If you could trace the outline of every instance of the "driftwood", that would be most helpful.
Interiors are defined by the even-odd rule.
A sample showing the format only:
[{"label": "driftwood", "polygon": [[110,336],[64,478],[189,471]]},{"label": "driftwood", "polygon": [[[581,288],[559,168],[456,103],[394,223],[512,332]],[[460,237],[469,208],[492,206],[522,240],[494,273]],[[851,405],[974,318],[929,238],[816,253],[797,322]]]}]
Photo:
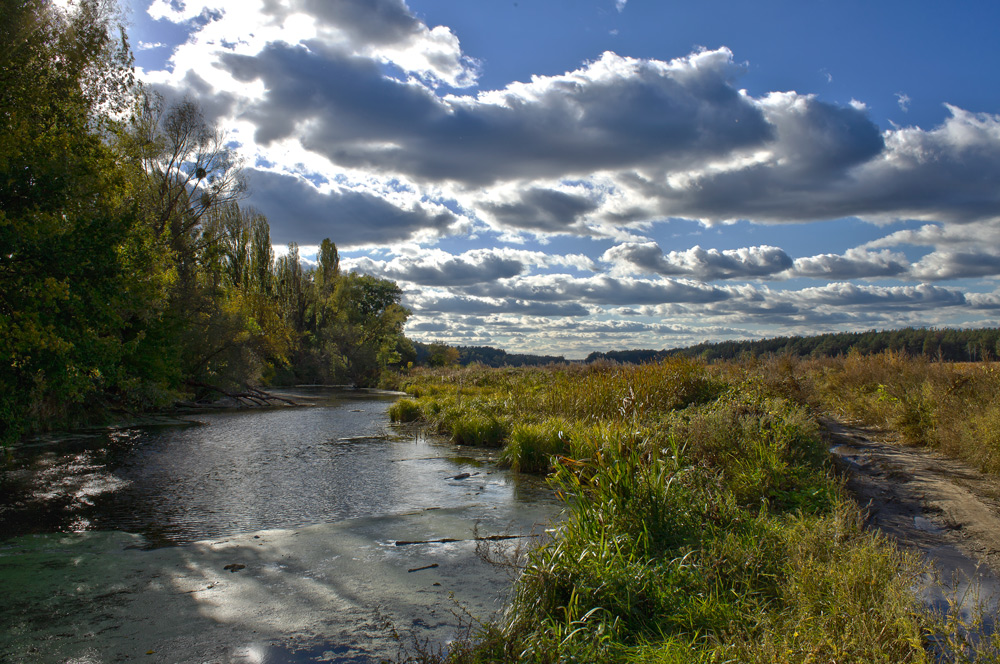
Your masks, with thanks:
[{"label": "driftwood", "polygon": [[400,540],[394,542],[394,546],[408,546],[418,544],[433,544],[450,543],[468,541],[500,541],[534,537],[537,535],[491,535],[487,536],[477,536],[470,539],[463,539],[445,538],[441,539],[412,541]]},{"label": "driftwood", "polygon": [[[185,381],[186,385],[212,391],[233,399],[241,407],[266,407],[273,406],[278,402],[293,406],[299,405],[294,401],[274,395],[259,389],[246,386],[242,392],[233,392],[214,385],[198,381]],[[183,407],[206,409],[223,409],[231,406],[212,403],[180,401],[177,405]]]}]

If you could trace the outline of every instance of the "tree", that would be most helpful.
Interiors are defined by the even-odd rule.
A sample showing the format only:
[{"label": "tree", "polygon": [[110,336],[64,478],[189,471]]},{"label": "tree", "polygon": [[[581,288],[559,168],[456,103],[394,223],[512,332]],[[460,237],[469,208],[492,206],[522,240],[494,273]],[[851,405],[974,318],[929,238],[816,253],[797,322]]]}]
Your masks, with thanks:
[{"label": "tree", "polygon": [[459,349],[455,347],[437,343],[432,343],[429,347],[428,365],[434,367],[445,367],[455,365],[459,360],[460,354]]},{"label": "tree", "polygon": [[135,316],[144,309],[144,300],[156,297],[157,281],[149,276],[148,240],[136,225],[137,212],[130,199],[130,173],[103,139],[117,126],[114,116],[129,106],[134,96],[130,53],[110,4],[84,0],[71,12],[61,13],[42,0],[0,0],[0,163],[0,351],[0,416],[8,425],[0,436],[11,441],[24,429],[48,418],[64,418],[101,388],[121,386],[120,359],[131,339],[124,335]]}]

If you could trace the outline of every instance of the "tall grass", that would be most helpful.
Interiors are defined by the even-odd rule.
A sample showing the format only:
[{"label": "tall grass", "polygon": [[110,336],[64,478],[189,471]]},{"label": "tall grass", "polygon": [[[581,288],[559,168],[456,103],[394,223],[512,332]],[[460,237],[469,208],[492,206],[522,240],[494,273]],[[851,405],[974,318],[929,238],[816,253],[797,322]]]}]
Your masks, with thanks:
[{"label": "tall grass", "polygon": [[886,352],[872,357],[853,354],[841,359],[803,363],[798,372],[803,380],[810,381],[813,398],[819,406],[831,412],[891,431],[907,444],[933,447],[951,456],[968,461],[985,472],[1000,473],[1000,366],[995,363],[972,363],[960,364],[931,362],[923,358],[910,358],[900,353]]},{"label": "tall grass", "polygon": [[[923,613],[912,589],[921,564],[863,526],[863,518],[828,467],[828,455],[810,406],[842,398],[841,408],[870,408],[882,418],[898,418],[914,405],[885,407],[871,381],[876,377],[888,395],[897,385],[884,382],[898,358],[887,357],[887,369],[863,378],[860,367],[850,366],[852,386],[834,390],[830,383],[846,366],[831,364],[807,366],[784,360],[710,367],[684,359],[637,367],[602,366],[487,371],[481,368],[414,376],[408,390],[415,397],[398,410],[400,420],[414,412],[456,440],[502,446],[500,459],[517,470],[547,472],[552,486],[567,504],[567,515],[550,541],[527,554],[510,608],[500,620],[485,625],[474,640],[453,643],[447,658],[452,662],[943,662],[938,645],[954,630]],[[948,657],[997,656],[996,644],[985,641],[971,650],[948,649]],[[906,368],[923,381],[922,367]]]}]

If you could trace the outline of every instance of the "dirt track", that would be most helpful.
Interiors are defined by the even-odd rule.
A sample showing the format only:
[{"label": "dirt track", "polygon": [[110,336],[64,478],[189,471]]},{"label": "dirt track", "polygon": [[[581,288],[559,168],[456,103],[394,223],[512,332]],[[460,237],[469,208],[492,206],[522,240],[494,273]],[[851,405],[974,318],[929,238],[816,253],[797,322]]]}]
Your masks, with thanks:
[{"label": "dirt track", "polygon": [[939,584],[929,584],[924,593],[929,603],[938,604],[950,597],[971,602],[970,593],[995,608],[1000,594],[1000,481],[977,471],[962,462],[945,457],[932,451],[895,444],[879,431],[828,421],[823,421],[834,458],[847,475],[849,488],[863,507],[867,507],[870,523],[895,539],[902,548],[917,551],[931,561],[940,573]]}]

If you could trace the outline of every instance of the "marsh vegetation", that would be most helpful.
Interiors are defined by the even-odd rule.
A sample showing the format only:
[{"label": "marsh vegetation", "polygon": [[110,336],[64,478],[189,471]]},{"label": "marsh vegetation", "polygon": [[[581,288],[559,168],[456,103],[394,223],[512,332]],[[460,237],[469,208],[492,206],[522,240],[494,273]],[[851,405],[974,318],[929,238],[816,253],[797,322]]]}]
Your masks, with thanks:
[{"label": "marsh vegetation", "polygon": [[827,412],[894,428],[906,442],[935,445],[970,458],[984,468],[997,468],[992,443],[975,444],[995,414],[996,377],[988,365],[937,365],[890,354],[808,362],[780,359],[712,364],[677,358],[637,367],[603,363],[530,369],[467,368],[414,373],[406,389],[411,396],[390,408],[395,420],[422,420],[458,442],[496,447],[503,462],[518,470],[545,473],[566,503],[567,517],[549,541],[523,557],[512,604],[500,619],[483,625],[473,640],[452,646],[448,661],[840,662],[982,661],[1000,655],[996,639],[966,639],[969,630],[954,617],[928,614],[914,590],[925,565],[871,529],[832,468],[817,414]]}]

